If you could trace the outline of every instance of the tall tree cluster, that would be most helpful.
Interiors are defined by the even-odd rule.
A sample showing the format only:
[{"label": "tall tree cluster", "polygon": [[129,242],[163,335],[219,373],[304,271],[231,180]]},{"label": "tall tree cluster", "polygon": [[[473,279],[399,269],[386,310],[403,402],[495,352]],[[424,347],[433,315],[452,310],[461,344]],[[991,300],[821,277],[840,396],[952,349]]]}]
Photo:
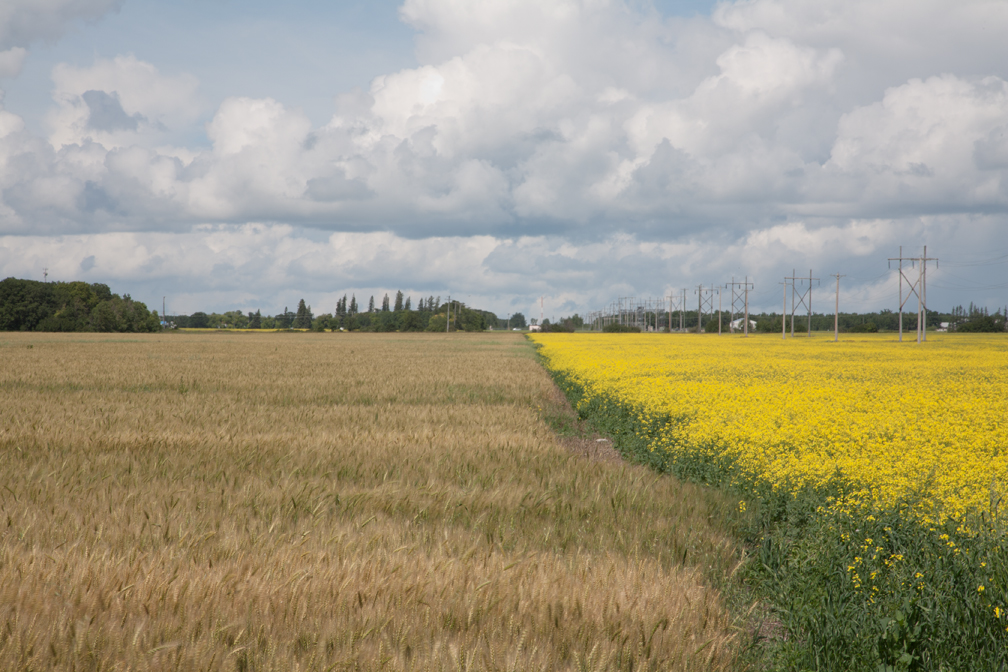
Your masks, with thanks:
[{"label": "tall tree cluster", "polygon": [[95,331],[118,332],[152,332],[160,329],[160,319],[156,311],[150,311],[144,303],[132,300],[129,294],[121,296],[112,293],[108,285],[79,282],[44,282],[11,278],[0,281],[0,331]]},{"label": "tall tree cluster", "polygon": [[300,299],[298,306],[297,311],[291,325],[292,328],[299,329],[309,329],[312,327],[313,315],[309,306],[306,305],[304,299]]}]

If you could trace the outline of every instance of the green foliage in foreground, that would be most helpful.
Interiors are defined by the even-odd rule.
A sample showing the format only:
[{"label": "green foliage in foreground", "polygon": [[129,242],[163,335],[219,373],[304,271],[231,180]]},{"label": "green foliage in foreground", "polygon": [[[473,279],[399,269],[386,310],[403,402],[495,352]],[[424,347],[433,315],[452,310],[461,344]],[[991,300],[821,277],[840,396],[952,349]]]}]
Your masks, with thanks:
[{"label": "green foliage in foreground", "polygon": [[[783,629],[763,642],[768,665],[777,670],[1008,670],[1008,528],[1003,515],[986,516],[926,526],[910,513],[913,502],[906,502],[895,511],[837,506],[847,487],[839,479],[820,491],[777,492],[743,481],[731,461],[719,460],[715,448],[678,455],[652,452],[648,447],[665,423],[682,421],[672,416],[644,423],[634,411],[609,398],[587,398],[577,383],[554,371],[554,378],[583,419],[599,432],[608,435],[625,458],[691,481],[706,483],[738,494],[741,505],[756,509],[752,528],[740,531],[754,554],[746,570],[746,585],[770,604]],[[992,489],[992,510],[999,511],[1000,495]]]},{"label": "green foliage in foreground", "polygon": [[8,278],[0,282],[0,331],[55,331],[150,332],[160,330],[160,321],[156,311],[149,311],[144,303],[132,300],[128,294],[122,297],[112,293],[107,285],[81,282],[59,282],[45,283],[36,281]]}]

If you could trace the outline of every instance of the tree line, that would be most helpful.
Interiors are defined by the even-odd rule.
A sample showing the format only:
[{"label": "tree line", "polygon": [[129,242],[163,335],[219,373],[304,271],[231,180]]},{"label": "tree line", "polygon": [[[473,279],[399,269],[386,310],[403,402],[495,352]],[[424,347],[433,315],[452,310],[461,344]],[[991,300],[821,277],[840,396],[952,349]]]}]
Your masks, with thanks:
[{"label": "tree line", "polygon": [[0,282],[0,331],[42,331],[151,332],[160,330],[160,320],[156,311],[149,310],[143,302],[133,300],[128,293],[122,296],[112,293],[107,285],[98,283],[90,284],[83,282],[41,282],[10,277]]},{"label": "tree line", "polygon": [[303,299],[299,301],[296,311],[290,311],[288,307],[276,315],[262,315],[260,310],[245,313],[237,310],[220,313],[196,312],[190,315],[173,315],[166,318],[169,325],[180,328],[260,329],[293,329],[323,331],[330,330],[386,332],[453,331],[483,331],[488,329],[527,328],[525,316],[517,312],[507,319],[501,319],[493,312],[471,308],[456,300],[442,303],[440,296],[420,297],[414,306],[412,297],[398,290],[393,298],[386,294],[377,303],[372,295],[364,308],[363,300],[359,303],[354,294],[345,294],[337,300],[335,311],[316,315]]},{"label": "tree line", "polygon": [[[968,309],[958,306],[947,312],[926,310],[926,326],[929,330],[937,329],[946,323],[948,331],[967,332],[1006,332],[1006,310],[999,309],[992,315],[987,309],[974,306],[971,302]],[[871,313],[840,313],[837,319],[839,331],[850,333],[872,333],[882,331],[894,332],[900,329],[900,313],[887,309]],[[757,321],[757,331],[776,333],[782,330],[781,315],[774,313],[749,316]],[[835,315],[813,313],[811,320],[811,331],[833,331]],[[902,316],[902,327],[904,332],[917,330],[918,314],[904,312]],[[808,331],[809,319],[807,314],[794,316],[795,332]],[[791,319],[788,315],[784,326],[790,334]]]}]

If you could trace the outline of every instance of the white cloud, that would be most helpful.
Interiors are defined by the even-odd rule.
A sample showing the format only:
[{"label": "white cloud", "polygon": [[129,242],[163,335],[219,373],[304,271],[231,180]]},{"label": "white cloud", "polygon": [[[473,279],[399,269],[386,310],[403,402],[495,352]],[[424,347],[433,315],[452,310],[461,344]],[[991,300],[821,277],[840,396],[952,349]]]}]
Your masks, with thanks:
[{"label": "white cloud", "polygon": [[831,157],[825,166],[827,178],[851,177],[869,203],[898,205],[903,208],[971,209],[978,206],[992,208],[1008,206],[1008,189],[998,157],[1001,150],[997,134],[1008,121],[1008,83],[995,76],[970,82],[948,75],[909,82],[887,90],[881,101],[852,110],[841,119]]},{"label": "white cloud", "polygon": [[[419,0],[405,4],[401,13],[443,49],[446,44],[460,51],[440,61],[376,78],[368,94],[344,100],[330,124],[315,129],[301,112],[272,99],[227,98],[205,128],[213,150],[180,152],[177,161],[154,149],[159,127],[193,120],[199,112],[196,81],[186,75],[168,76],[131,56],[99,61],[87,69],[60,65],[53,74],[58,107],[51,117],[53,147],[85,145],[89,140],[122,153],[106,162],[105,173],[78,173],[79,164],[65,165],[66,179],[81,179],[119,204],[82,213],[93,225],[143,229],[161,225],[169,215],[184,224],[199,221],[288,220],[335,228],[392,228],[415,235],[454,232],[522,231],[525,222],[547,221],[554,230],[588,235],[657,218],[672,222],[665,235],[688,235],[717,209],[732,230],[748,228],[741,213],[870,216],[869,209],[908,201],[896,193],[927,170],[925,161],[903,161],[910,167],[891,171],[890,180],[863,187],[878,168],[875,154],[895,151],[895,144],[877,145],[888,128],[915,144],[906,132],[928,115],[948,120],[945,138],[931,149],[932,159],[970,156],[943,163],[949,196],[975,178],[974,153],[990,175],[971,191],[991,201],[1000,198],[1000,145],[984,140],[1005,116],[997,77],[971,85],[952,76],[894,84],[873,103],[845,107],[840,95],[850,58],[817,33],[782,20],[795,11],[778,3],[757,3],[718,10],[723,50],[711,56],[716,72],[696,81],[686,95],[656,94],[653,79],[639,79],[626,58],[640,55],[658,71],[677,60],[665,43],[694,30],[695,24],[668,24],[616,2],[572,2],[548,6],[514,0],[476,5]],[[973,110],[979,116],[968,130],[954,116]],[[581,67],[580,62],[606,60],[603,74]],[[812,16],[835,34],[842,35],[841,25]]]},{"label": "white cloud", "polygon": [[143,140],[150,142],[172,127],[178,127],[194,122],[203,109],[198,96],[198,81],[190,75],[165,76],[153,65],[130,55],[98,60],[91,66],[82,68],[60,63],[53,71],[53,98],[58,106],[47,118],[51,129],[49,140],[54,147],[81,143],[90,138],[110,148],[131,144]]}]

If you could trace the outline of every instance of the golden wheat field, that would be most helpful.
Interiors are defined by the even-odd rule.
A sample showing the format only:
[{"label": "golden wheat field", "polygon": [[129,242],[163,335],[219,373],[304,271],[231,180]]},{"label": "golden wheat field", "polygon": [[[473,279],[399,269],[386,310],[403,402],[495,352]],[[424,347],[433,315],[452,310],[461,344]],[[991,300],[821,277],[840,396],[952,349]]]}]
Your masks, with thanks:
[{"label": "golden wheat field", "polygon": [[0,343],[0,670],[674,669],[733,669],[745,631],[709,580],[737,569],[741,550],[715,523],[728,505],[713,494],[623,463],[581,457],[559,441],[542,418],[564,403],[525,340],[516,335],[199,334],[129,335],[4,333]]},{"label": "golden wheat field", "polygon": [[850,497],[885,507],[911,501],[925,523],[995,509],[1008,486],[1008,340],[1002,335],[932,334],[925,344],[898,343],[893,335],[849,335],[837,343],[824,337],[781,340],[779,336],[742,337],[627,335],[548,335],[535,336],[550,367],[564,373],[586,390],[583,405],[603,396],[631,408],[644,425],[655,428],[649,448],[689,460],[728,463],[743,482],[786,492],[841,484]]}]

